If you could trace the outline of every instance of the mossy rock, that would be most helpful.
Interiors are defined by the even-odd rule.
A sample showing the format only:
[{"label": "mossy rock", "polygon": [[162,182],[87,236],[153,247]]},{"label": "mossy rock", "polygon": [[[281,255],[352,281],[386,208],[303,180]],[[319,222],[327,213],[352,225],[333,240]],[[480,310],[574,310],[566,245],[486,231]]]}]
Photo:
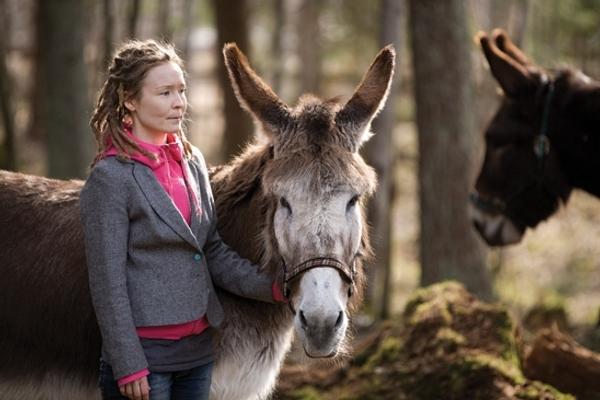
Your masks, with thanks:
[{"label": "mossy rock", "polygon": [[[382,326],[375,346],[368,346],[364,352],[356,354],[353,362],[349,362],[338,381],[325,387],[314,386],[310,395],[301,399],[372,400],[402,399],[421,400],[476,400],[515,399],[532,400],[537,399],[552,400],[574,399],[549,386],[526,379],[521,370],[514,325],[506,309],[498,305],[481,302],[455,282],[445,282],[418,290],[408,302],[401,320],[385,322]],[[314,397],[316,391],[322,397]],[[278,398],[293,399],[287,396]]]}]

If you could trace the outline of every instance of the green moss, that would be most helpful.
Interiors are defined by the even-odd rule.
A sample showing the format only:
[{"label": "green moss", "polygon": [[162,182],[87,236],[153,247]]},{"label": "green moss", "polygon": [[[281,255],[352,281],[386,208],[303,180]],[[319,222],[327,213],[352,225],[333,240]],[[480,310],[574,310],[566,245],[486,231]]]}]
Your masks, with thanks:
[{"label": "green moss", "polygon": [[464,357],[464,364],[466,368],[470,370],[491,369],[496,371],[515,384],[521,384],[525,383],[525,379],[522,374],[517,365],[515,365],[500,358],[484,353],[478,353]]},{"label": "green moss", "polygon": [[515,399],[526,400],[538,400],[544,398],[550,398],[554,400],[577,400],[574,396],[568,394],[564,394],[560,392],[554,388],[550,386],[537,381],[533,381],[522,386],[518,388],[515,394]]},{"label": "green moss", "polygon": [[502,358],[516,367],[519,367],[520,364],[515,337],[514,333],[515,333],[513,322],[508,311],[505,309],[498,306],[494,306],[496,309],[493,316],[495,328],[503,348],[499,354]]},{"label": "green moss", "polygon": [[368,360],[364,366],[362,370],[372,371],[375,367],[384,363],[392,362],[398,358],[402,349],[402,343],[400,339],[396,337],[392,336],[388,336],[382,341],[377,350]]},{"label": "green moss", "polygon": [[462,355],[429,368],[429,372],[416,376],[414,381],[405,387],[409,392],[409,398],[418,399],[464,399],[467,394],[471,400],[495,398],[496,389],[491,380],[508,380],[512,384],[524,383],[525,380],[518,369],[500,358],[484,353],[474,353]]},{"label": "green moss", "polygon": [[465,344],[466,338],[461,334],[450,328],[443,327],[437,331],[436,336],[436,341],[441,345],[445,347],[448,345],[457,346]]},{"label": "green moss", "polygon": [[465,290],[463,285],[455,281],[447,281],[439,283],[427,287],[416,290],[413,296],[408,301],[404,310],[404,316],[410,319],[420,305],[431,302],[436,299],[442,299],[446,302],[451,302],[457,298],[462,296],[467,293]]},{"label": "green moss", "polygon": [[289,400],[322,400],[323,398],[319,392],[315,388],[311,386],[304,386],[288,394],[286,398]]}]

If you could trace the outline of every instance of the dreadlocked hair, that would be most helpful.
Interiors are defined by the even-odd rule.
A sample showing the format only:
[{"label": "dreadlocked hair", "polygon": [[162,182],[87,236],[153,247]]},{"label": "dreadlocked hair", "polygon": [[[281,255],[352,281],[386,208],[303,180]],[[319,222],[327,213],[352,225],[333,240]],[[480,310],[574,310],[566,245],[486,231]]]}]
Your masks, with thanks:
[{"label": "dreadlocked hair", "polygon": [[[172,44],[151,40],[141,41],[133,40],[125,43],[116,53],[108,69],[107,78],[100,92],[90,123],[97,145],[97,153],[93,161],[92,166],[102,159],[111,142],[115,147],[120,158],[130,159],[130,154],[137,152],[156,160],[156,155],[149,152],[137,144],[126,132],[124,126],[124,119],[130,114],[125,106],[125,102],[132,99],[139,98],[143,81],[147,74],[152,68],[165,62],[173,62],[183,69],[183,63]],[[177,134],[183,146],[185,157],[189,159],[192,154],[192,146],[188,141],[185,133],[182,128]]]}]

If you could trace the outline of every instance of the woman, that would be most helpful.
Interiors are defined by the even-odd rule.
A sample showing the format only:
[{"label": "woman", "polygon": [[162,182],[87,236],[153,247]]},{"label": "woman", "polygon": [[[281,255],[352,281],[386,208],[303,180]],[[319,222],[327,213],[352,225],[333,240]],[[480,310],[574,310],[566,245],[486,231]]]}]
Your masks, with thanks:
[{"label": "woman", "polygon": [[283,300],[278,287],[266,277],[257,272],[257,267],[239,256],[223,243],[216,229],[216,214],[205,163],[199,151],[190,145],[182,129],[187,104],[185,79],[181,61],[172,46],[151,41],[132,41],[119,48],[112,62],[90,123],[99,148],[91,173],[82,191],[80,202],[92,298],[103,340],[100,381],[103,398],[158,399],[208,399],[212,366],[211,327],[217,327],[222,320],[223,312],[212,283],[241,296],[270,302]]}]

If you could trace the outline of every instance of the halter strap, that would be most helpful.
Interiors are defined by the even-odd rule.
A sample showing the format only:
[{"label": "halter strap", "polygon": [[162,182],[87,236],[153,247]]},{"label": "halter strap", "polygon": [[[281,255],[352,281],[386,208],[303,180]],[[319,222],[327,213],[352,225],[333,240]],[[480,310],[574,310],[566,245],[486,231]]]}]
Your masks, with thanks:
[{"label": "halter strap", "polygon": [[550,143],[548,134],[549,124],[549,120],[551,105],[554,93],[554,82],[550,79],[547,84],[548,89],[544,101],[540,131],[535,140],[534,145],[534,152],[540,163],[542,164],[546,155],[550,152]]},{"label": "halter strap", "polygon": [[349,296],[352,296],[354,289],[354,284],[355,264],[353,261],[350,267],[343,262],[334,258],[326,257],[319,257],[317,258],[313,258],[305,261],[288,270],[284,261],[283,264],[284,273],[283,286],[283,293],[286,298],[289,296],[289,283],[298,276],[310,269],[321,267],[328,267],[336,269],[346,281],[350,283]]}]

